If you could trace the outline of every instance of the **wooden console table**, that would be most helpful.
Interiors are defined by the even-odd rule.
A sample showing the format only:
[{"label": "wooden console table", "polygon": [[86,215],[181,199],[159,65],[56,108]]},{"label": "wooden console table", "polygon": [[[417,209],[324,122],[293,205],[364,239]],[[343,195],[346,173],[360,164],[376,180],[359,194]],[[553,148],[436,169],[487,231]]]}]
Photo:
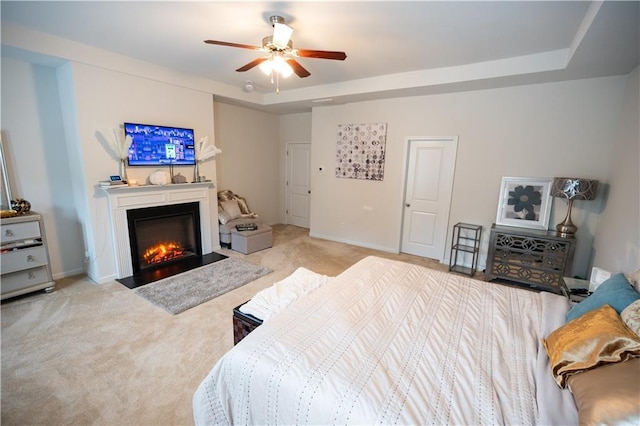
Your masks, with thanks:
[{"label": "wooden console table", "polygon": [[502,280],[560,294],[565,294],[562,276],[570,276],[576,241],[574,237],[561,237],[554,231],[544,231],[505,226],[492,225],[491,231],[485,276],[486,281]]}]

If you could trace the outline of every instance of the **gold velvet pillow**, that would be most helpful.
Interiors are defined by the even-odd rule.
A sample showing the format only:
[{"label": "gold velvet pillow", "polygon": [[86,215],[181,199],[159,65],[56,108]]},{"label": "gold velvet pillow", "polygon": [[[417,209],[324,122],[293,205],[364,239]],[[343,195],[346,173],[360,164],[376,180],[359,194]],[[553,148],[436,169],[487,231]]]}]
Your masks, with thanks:
[{"label": "gold velvet pillow", "polygon": [[625,424],[636,424],[640,419],[640,358],[636,358],[623,362],[602,366],[595,369],[571,376],[566,380],[574,397],[578,411],[580,425]]},{"label": "gold velvet pillow", "polygon": [[568,376],[592,369],[601,365],[623,361],[635,356],[640,356],[640,338],[627,328],[615,310],[610,305],[606,305],[586,313],[552,332],[543,342],[549,358],[554,379],[561,388],[565,387]]}]

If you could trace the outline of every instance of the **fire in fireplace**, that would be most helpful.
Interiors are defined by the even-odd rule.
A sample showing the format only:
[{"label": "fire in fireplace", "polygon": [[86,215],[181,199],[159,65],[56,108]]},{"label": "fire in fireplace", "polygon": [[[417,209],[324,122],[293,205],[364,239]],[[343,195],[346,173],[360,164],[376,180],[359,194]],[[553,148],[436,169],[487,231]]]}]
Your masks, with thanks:
[{"label": "fire in fireplace", "polygon": [[172,241],[170,242],[163,242],[150,247],[143,253],[142,257],[145,265],[151,265],[165,262],[174,259],[178,259],[184,255],[185,251],[181,244],[177,242]]},{"label": "fire in fireplace", "polygon": [[134,274],[147,269],[157,268],[167,264],[180,261],[195,256],[202,256],[199,206],[199,202],[193,202],[128,210],[127,215],[129,230],[129,240],[131,249],[132,265]]}]

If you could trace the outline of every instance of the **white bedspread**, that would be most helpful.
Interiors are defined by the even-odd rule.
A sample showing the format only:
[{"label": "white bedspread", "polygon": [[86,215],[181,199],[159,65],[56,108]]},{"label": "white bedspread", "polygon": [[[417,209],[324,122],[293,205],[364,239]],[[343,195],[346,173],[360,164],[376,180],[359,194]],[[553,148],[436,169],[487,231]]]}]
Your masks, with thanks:
[{"label": "white bedspread", "polygon": [[303,267],[298,267],[291,275],[267,288],[259,292],[246,303],[240,307],[240,311],[252,315],[257,318],[266,321],[299,298],[309,293],[327,282],[329,278],[328,276],[316,273]]},{"label": "white bedspread", "polygon": [[554,385],[540,339],[562,323],[569,304],[565,298],[547,293],[538,293],[470,279],[399,262],[369,256],[309,294],[299,299],[250,334],[220,360],[198,388],[193,398],[195,424],[556,424],[577,424],[577,414],[571,393]]}]

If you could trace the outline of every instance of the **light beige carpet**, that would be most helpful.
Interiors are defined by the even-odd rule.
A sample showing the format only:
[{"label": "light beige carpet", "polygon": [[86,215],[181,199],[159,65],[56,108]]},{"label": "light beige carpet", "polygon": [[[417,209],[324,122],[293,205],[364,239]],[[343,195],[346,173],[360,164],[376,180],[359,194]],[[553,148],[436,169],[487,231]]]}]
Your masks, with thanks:
[{"label": "light beige carpet", "polygon": [[232,309],[260,290],[282,279],[301,266],[322,274],[334,276],[364,257],[372,254],[444,270],[446,266],[431,260],[409,255],[396,255],[308,237],[308,230],[291,226],[275,225],[273,248],[247,255],[224,249],[220,253],[270,268],[275,272],[175,316],[155,307],[116,281],[98,285],[80,276],[60,280],[55,293],[36,293],[4,302],[1,307],[1,425],[192,425],[191,399],[197,386],[221,356],[233,346]]}]

